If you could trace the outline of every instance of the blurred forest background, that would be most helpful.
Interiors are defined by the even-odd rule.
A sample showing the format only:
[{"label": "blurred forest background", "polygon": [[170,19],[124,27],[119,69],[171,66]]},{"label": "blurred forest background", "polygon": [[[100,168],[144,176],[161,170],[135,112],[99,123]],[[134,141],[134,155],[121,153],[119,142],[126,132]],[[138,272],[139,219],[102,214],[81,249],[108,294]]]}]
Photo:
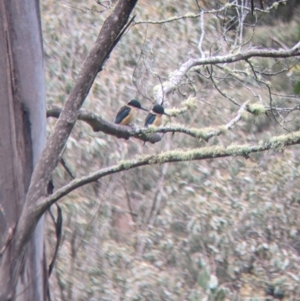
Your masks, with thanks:
[{"label": "blurred forest background", "polygon": [[[63,234],[55,267],[50,279],[51,300],[278,300],[300,300],[300,176],[299,145],[282,150],[253,154],[248,158],[236,157],[141,167],[107,177],[73,192],[60,202],[63,213]],[[155,1],[139,0],[134,12],[136,22],[117,46],[96,80],[84,105],[85,109],[113,122],[117,108],[134,98],[139,99],[144,107],[150,109],[153,104],[153,90],[190,57],[225,55],[241,49],[262,48],[280,49],[294,46],[300,39],[300,1],[292,1],[272,7],[268,12],[256,11],[253,16],[245,5],[251,1],[231,1],[239,6],[231,7],[226,1],[176,0]],[[240,105],[247,101],[267,107],[290,108],[255,115],[245,112],[236,127],[207,142],[178,133],[164,135],[162,140],[154,145],[133,139],[125,140],[92,131],[86,123],[78,121],[67,144],[63,157],[73,176],[79,177],[126,159],[146,154],[155,154],[166,150],[202,147],[209,145],[254,144],[272,137],[299,129],[299,97],[300,63],[298,57],[287,59],[258,58],[243,62],[213,66],[201,66],[189,72],[184,83],[165,100],[166,109],[181,108],[189,95],[196,99],[187,111],[175,118],[165,119],[168,124],[177,123],[188,127],[204,128],[224,125],[235,117]],[[42,17],[44,41],[48,105],[63,105],[86,56],[92,46],[105,19],[111,11],[114,1],[75,0],[71,1],[43,0],[42,5]],[[72,179],[61,164],[55,171],[53,181],[57,189]],[[53,224],[48,214],[47,231],[47,249],[50,260],[56,240]],[[217,12],[155,24],[138,22],[165,20],[175,16],[199,15],[199,7],[205,11],[221,10]],[[147,114],[140,112],[136,125],[141,127]],[[56,119],[48,118],[48,130],[50,133]],[[274,1],[265,1],[265,8],[271,6]],[[260,9],[258,0],[254,5]]]}]

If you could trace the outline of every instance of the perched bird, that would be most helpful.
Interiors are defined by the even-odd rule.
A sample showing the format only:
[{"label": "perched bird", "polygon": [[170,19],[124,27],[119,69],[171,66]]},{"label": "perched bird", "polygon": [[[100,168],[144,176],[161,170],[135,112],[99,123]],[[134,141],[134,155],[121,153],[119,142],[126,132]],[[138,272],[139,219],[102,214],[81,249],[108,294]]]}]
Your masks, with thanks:
[{"label": "perched bird", "polygon": [[150,112],[147,116],[145,122],[145,127],[147,127],[150,125],[154,125],[158,127],[161,125],[162,119],[162,115],[165,115],[170,116],[164,112],[164,108],[160,105],[159,104],[155,104]]},{"label": "perched bird", "polygon": [[138,109],[144,110],[145,111],[149,111],[143,108],[138,100],[131,100],[124,106],[119,109],[116,116],[114,123],[122,125],[129,125],[134,119],[137,113]]}]

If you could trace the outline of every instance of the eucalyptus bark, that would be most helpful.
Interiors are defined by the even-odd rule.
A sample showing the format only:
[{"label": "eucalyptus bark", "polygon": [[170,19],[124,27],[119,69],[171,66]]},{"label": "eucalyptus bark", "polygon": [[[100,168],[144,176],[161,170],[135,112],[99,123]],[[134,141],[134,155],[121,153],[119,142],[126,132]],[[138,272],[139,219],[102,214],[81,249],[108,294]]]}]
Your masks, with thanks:
[{"label": "eucalyptus bark", "polygon": [[0,263],[0,300],[45,300],[45,281],[46,277],[44,255],[44,220],[40,220],[39,225],[30,238],[30,242],[22,258],[22,268],[19,273],[15,273],[17,264],[14,259],[16,255],[13,242],[15,228],[23,209],[34,166],[37,162],[46,141],[45,91],[44,80],[43,54],[39,5],[38,1],[27,0],[17,1],[1,1],[0,8],[0,98],[1,105],[0,116],[0,207],[1,211],[0,220],[0,248],[1,252]]},{"label": "eucalyptus bark", "polygon": [[[41,218],[50,205],[45,201],[47,194],[47,187],[53,171],[60,159],[60,155],[76,121],[79,110],[89,92],[95,78],[119,40],[137,0],[119,0],[111,14],[104,23],[94,46],[86,59],[61,113],[54,130],[45,144],[45,117],[46,119],[42,49],[42,41],[38,0],[16,1],[6,0],[1,2],[0,55],[1,77],[0,89],[4,108],[1,112],[1,160],[1,190],[5,188],[6,196],[2,190],[0,195],[1,205],[0,228],[5,235],[1,235],[0,266],[0,300],[45,300],[46,274],[43,259],[43,227]],[[38,266],[40,270],[36,271],[29,270]]]}]

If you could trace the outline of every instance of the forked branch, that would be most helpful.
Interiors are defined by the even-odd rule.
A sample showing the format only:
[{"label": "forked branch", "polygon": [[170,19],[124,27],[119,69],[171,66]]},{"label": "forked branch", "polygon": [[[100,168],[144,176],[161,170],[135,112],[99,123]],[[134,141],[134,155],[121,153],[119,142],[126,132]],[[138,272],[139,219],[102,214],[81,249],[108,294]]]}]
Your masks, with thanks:
[{"label": "forked branch", "polygon": [[224,64],[233,63],[239,61],[245,61],[251,58],[255,57],[264,58],[262,57],[273,58],[285,58],[297,56],[300,56],[300,41],[294,47],[287,49],[282,49],[278,50],[274,49],[252,49],[241,52],[231,54],[222,56],[215,56],[204,58],[200,58],[196,59],[192,58],[187,61],[180,66],[179,69],[171,73],[168,80],[160,85],[155,87],[153,95],[157,103],[162,103],[164,97],[174,91],[179,85],[186,74],[195,67],[205,65],[209,65]]},{"label": "forked branch", "polygon": [[101,29],[94,46],[91,50],[85,61],[77,79],[66,101],[63,109],[52,133],[49,138],[33,173],[25,204],[18,223],[16,231],[16,254],[21,258],[26,244],[31,236],[31,234],[35,227],[37,222],[47,208],[40,209],[35,205],[39,200],[44,198],[46,194],[46,188],[52,173],[60,158],[60,154],[63,149],[68,138],[77,119],[78,112],[90,90],[95,78],[112,51],[129,19],[131,13],[138,0],[119,0],[111,14],[105,21]]},{"label": "forked branch", "polygon": [[[78,120],[82,120],[91,126],[94,132],[100,132],[120,138],[128,139],[132,137],[136,138],[145,142],[155,143],[161,141],[161,136],[156,133],[182,133],[198,139],[202,139],[206,141],[215,136],[219,136],[227,130],[232,129],[238,122],[242,117],[242,113],[247,110],[248,106],[248,101],[240,107],[240,108],[235,118],[233,119],[225,125],[214,128],[205,128],[201,129],[197,128],[187,128],[181,125],[172,124],[159,128],[133,128],[131,127],[118,125],[107,121],[93,113],[84,110],[80,110],[78,114]],[[53,117],[58,118],[61,111],[59,107],[55,106],[47,107],[47,117]]]}]

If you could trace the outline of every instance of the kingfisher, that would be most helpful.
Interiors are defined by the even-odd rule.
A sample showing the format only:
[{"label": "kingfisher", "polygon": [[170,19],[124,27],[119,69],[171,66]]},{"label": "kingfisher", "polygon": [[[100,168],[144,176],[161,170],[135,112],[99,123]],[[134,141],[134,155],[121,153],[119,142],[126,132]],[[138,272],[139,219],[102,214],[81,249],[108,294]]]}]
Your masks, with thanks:
[{"label": "kingfisher", "polygon": [[137,113],[138,109],[144,110],[145,111],[149,111],[144,108],[143,108],[138,100],[130,100],[127,104],[119,109],[116,116],[114,123],[122,125],[130,125],[134,119]]},{"label": "kingfisher", "polygon": [[163,106],[159,105],[160,104],[155,104],[150,112],[147,116],[145,122],[145,127],[149,127],[147,126],[152,125],[159,127],[161,125],[162,121],[162,115],[165,115],[170,116],[164,112],[164,110]]}]

